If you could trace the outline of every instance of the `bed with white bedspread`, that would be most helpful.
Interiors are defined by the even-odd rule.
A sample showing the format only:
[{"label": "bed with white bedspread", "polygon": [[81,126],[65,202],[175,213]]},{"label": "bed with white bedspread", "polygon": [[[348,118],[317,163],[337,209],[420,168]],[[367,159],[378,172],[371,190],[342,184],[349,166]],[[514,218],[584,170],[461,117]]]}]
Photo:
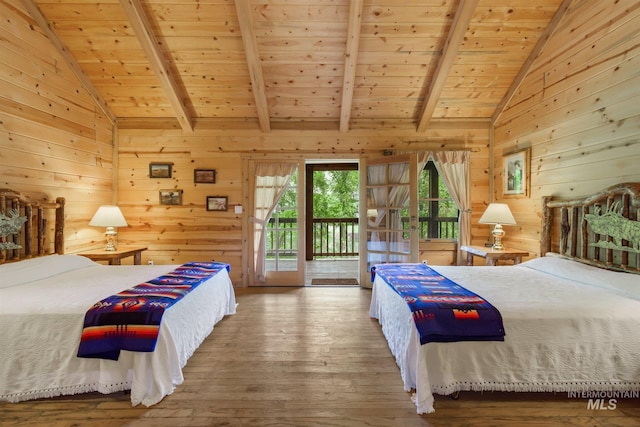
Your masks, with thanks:
[{"label": "bed with white bedspread", "polygon": [[206,282],[196,288],[164,313],[155,350],[151,352],[122,351],[117,361],[77,357],[85,313],[95,303],[111,295],[168,272],[177,266],[170,265],[142,266],[105,266],[78,255],[50,255],[0,266],[0,395],[0,399],[12,402],[40,398],[97,391],[103,393],[131,390],[131,404],[153,405],[169,394],[183,381],[182,370],[189,358],[222,318],[235,312],[235,295],[227,271],[223,269]]},{"label": "bed with white bedspread", "polygon": [[132,404],[154,405],[183,381],[182,368],[219,321],[236,310],[235,294],[227,269],[222,268],[164,311],[154,350],[147,352],[121,351],[118,360],[77,357],[86,312],[95,304],[105,298],[172,272],[178,265],[143,265],[111,266],[99,264],[79,255],[64,255],[64,198],[58,198],[55,202],[37,201],[10,190],[0,190],[0,317],[0,400],[12,402],[97,391],[104,394],[130,389]]},{"label": "bed with white bedspread", "polygon": [[[605,212],[615,211],[618,223],[624,219],[624,228],[634,230],[638,224],[638,184],[624,184],[580,201],[556,201],[545,199],[543,225],[546,234],[556,222],[561,225],[557,240],[544,234],[541,249],[548,255],[508,267],[431,266],[434,270],[487,300],[500,311],[504,323],[505,341],[430,343],[421,345],[408,304],[377,274],[373,285],[370,315],[378,320],[398,365],[406,391],[416,390],[414,397],[418,413],[434,412],[434,393],[446,395],[459,391],[593,392],[600,391],[640,392],[640,281],[637,244],[633,236],[614,237],[593,231],[584,215],[595,215],[599,220]],[[558,221],[548,216],[550,208],[559,208],[561,212]],[[548,253],[552,244],[556,252]]]}]

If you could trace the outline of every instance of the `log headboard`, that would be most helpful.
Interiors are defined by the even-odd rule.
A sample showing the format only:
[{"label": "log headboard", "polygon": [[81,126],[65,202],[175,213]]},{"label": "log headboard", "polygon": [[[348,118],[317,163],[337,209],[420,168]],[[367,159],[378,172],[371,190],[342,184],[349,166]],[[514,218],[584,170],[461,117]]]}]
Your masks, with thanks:
[{"label": "log headboard", "polygon": [[[0,263],[47,255],[53,253],[64,254],[64,211],[65,199],[61,197],[57,198],[55,202],[49,202],[44,198],[40,200],[34,200],[13,190],[5,189],[0,189]],[[48,225],[53,222],[53,229]]]},{"label": "log headboard", "polygon": [[543,197],[543,208],[541,249],[541,255],[551,252],[606,269],[640,273],[640,183],[623,183],[611,187],[591,196],[574,200],[561,200],[550,197]]}]

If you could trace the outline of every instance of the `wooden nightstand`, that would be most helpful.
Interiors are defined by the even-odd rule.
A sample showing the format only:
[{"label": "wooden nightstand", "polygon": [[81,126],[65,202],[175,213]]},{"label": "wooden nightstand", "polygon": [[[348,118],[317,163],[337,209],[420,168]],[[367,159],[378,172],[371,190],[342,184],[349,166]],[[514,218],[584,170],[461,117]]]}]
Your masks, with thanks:
[{"label": "wooden nightstand", "polygon": [[467,252],[467,265],[472,266],[473,264],[473,257],[478,256],[486,259],[486,266],[495,266],[498,260],[513,260],[514,264],[520,264],[522,257],[529,256],[528,252],[505,248],[502,250],[495,250],[490,247],[478,246],[466,246],[462,245],[460,249]]},{"label": "wooden nightstand", "polygon": [[94,261],[108,261],[109,265],[121,265],[121,259],[131,256],[135,258],[133,261],[134,265],[141,265],[141,253],[148,248],[146,247],[140,247],[120,245],[117,250],[113,251],[99,250],[94,250],[77,253]]}]

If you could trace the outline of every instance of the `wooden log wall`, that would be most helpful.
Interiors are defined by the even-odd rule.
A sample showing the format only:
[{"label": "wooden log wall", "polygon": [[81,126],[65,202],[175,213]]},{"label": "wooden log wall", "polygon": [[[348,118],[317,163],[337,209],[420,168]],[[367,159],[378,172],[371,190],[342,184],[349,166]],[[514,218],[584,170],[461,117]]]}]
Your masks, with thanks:
[{"label": "wooden log wall", "polygon": [[[619,182],[640,181],[640,103],[638,99],[640,92],[640,26],[640,3],[633,0],[604,0],[596,2],[575,0],[556,31],[535,61],[516,94],[495,123],[494,156],[494,199],[509,203],[518,225],[506,228],[505,245],[529,251],[535,254],[539,252],[541,209],[541,197],[546,196],[576,198],[592,194]],[[526,148],[531,150],[530,196],[503,197],[503,154]]]},{"label": "wooden log wall", "polygon": [[[234,213],[234,207],[243,204],[243,160],[251,158],[296,159],[356,159],[362,156],[381,156],[384,149],[399,150],[472,149],[471,179],[473,188],[472,202],[479,218],[484,208],[489,192],[488,156],[489,134],[487,126],[472,129],[457,129],[446,126],[429,130],[423,136],[417,136],[414,128],[394,129],[355,130],[344,133],[333,130],[275,130],[264,134],[258,129],[196,129],[192,134],[176,129],[149,129],[155,125],[137,121],[133,130],[124,122],[119,129],[119,150],[118,203],[131,226],[119,230],[120,243],[148,245],[149,249],[143,253],[143,263],[152,258],[155,263],[180,263],[188,261],[213,259],[231,263],[231,278],[237,286],[246,280],[241,270],[243,253],[242,231],[244,227],[249,227],[247,211],[243,205],[243,215]],[[162,189],[183,190],[182,206],[160,205],[158,192]],[[172,163],[172,178],[149,178],[149,163]],[[206,211],[206,196],[228,196],[228,212]],[[194,183],[194,169],[216,169],[216,184]]]},{"label": "wooden log wall", "polygon": [[[0,118],[0,187],[12,189],[40,201],[42,192],[48,201],[54,202],[58,196],[66,199],[66,228],[65,253],[75,252],[81,249],[102,244],[104,231],[87,225],[99,205],[114,203],[114,153],[112,139],[113,127],[110,121],[101,115],[92,97],[85,91],[73,72],[68,67],[19,2],[0,2],[0,14],[3,18],[0,27]],[[53,228],[54,221],[48,223]]]}]

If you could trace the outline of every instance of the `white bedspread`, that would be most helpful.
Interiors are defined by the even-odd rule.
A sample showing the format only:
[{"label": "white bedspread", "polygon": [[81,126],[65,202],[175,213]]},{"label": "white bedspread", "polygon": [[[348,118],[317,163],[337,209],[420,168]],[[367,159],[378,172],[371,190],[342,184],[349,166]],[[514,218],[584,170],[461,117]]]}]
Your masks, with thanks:
[{"label": "white bedspread", "polygon": [[85,313],[97,301],[174,269],[176,265],[138,266],[103,266],[76,255],[52,256],[0,266],[0,396],[0,400],[15,402],[32,399],[96,391],[106,393],[130,389],[132,404],[153,405],[172,392],[183,380],[182,369],[199,345],[211,332],[215,324],[226,315],[235,313],[236,303],[232,284],[226,270],[221,271],[167,310],[164,315],[155,352],[150,353],[122,351],[118,361],[76,357]]},{"label": "white bedspread", "polygon": [[418,413],[434,412],[432,393],[445,394],[466,390],[523,391],[640,391],[640,276],[606,271],[557,257],[543,257],[510,267],[431,267],[461,285],[485,298],[501,312],[506,333],[505,342],[477,342],[431,343],[420,346],[418,335],[407,304],[379,277],[375,278],[369,315],[378,319],[400,370],[406,391],[415,390],[415,401]]}]

